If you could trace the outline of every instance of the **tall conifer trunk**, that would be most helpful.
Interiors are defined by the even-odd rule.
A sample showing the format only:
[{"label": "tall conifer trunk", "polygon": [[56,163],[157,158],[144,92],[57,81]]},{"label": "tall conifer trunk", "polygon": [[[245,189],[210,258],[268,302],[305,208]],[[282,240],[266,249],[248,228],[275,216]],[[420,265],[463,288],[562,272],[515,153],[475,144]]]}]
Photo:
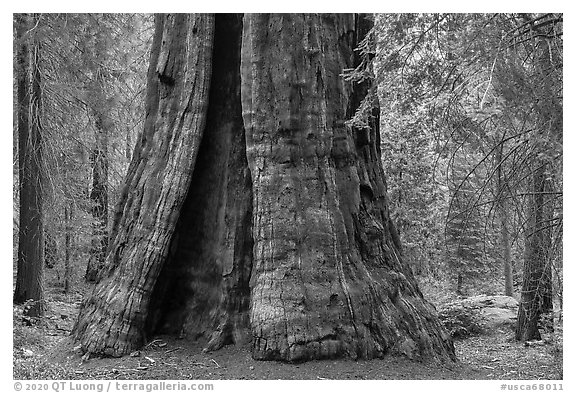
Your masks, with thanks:
[{"label": "tall conifer trunk", "polygon": [[516,339],[524,341],[529,340],[541,340],[541,335],[539,329],[540,315],[552,310],[551,265],[549,257],[551,236],[549,226],[551,221],[548,212],[551,207],[546,204],[551,202],[546,197],[546,165],[540,160],[538,166],[534,171],[532,178],[533,195],[530,196],[528,213],[529,217],[525,242],[524,271],[520,303],[516,328]]},{"label": "tall conifer trunk", "polygon": [[[516,339],[523,341],[542,338],[538,329],[540,316],[553,310],[552,277],[552,236],[554,200],[551,194],[550,182],[552,177],[551,170],[553,162],[548,156],[550,151],[556,151],[549,146],[556,143],[562,144],[563,117],[562,102],[562,93],[555,90],[554,85],[547,83],[547,76],[552,72],[562,71],[557,64],[556,53],[552,52],[550,42],[544,37],[538,37],[530,42],[535,44],[533,48],[535,61],[534,67],[536,84],[531,90],[538,98],[533,107],[538,129],[535,139],[533,155],[531,166],[532,172],[529,190],[531,194],[528,200],[528,221],[526,228],[523,280],[516,329]],[[527,14],[522,15],[528,22],[531,17]]]},{"label": "tall conifer trunk", "polygon": [[29,300],[34,301],[26,312],[31,316],[38,316],[43,314],[45,306],[42,284],[43,278],[44,250],[43,167],[43,155],[41,125],[41,114],[42,110],[41,87],[39,64],[40,58],[38,41],[36,36],[30,37],[32,25],[32,17],[26,14],[17,14],[16,19],[16,35],[18,43],[17,56],[17,86],[19,149],[19,196],[20,196],[18,257],[16,285],[13,299],[15,304],[21,304]]},{"label": "tall conifer trunk", "polygon": [[[85,276],[86,281],[93,282],[97,281],[98,274],[104,265],[108,243],[108,171],[109,167],[108,152],[108,137],[111,133],[112,127],[111,121],[101,108],[94,108],[95,128],[95,145],[90,155],[90,159],[92,167],[92,188],[90,194],[90,199],[92,203],[91,212],[93,217],[91,247],[90,253]],[[100,99],[105,100],[103,94],[97,94]]]},{"label": "tall conifer trunk", "polygon": [[110,71],[105,65],[110,55],[107,52],[105,37],[97,27],[86,32],[93,37],[84,47],[87,66],[90,76],[86,87],[89,93],[87,98],[89,114],[93,120],[94,136],[94,143],[90,156],[92,175],[92,188],[90,194],[92,221],[92,230],[91,247],[85,277],[87,282],[95,282],[105,262],[108,245],[108,223],[109,197],[108,193],[109,173],[109,155],[108,146],[109,138],[113,137],[115,125],[111,115],[113,110],[111,100],[106,91],[110,83]]},{"label": "tall conifer trunk", "polygon": [[[496,159],[498,167],[497,174],[497,181],[496,192],[498,199],[497,208],[500,224],[500,238],[502,257],[502,261],[504,280],[504,294],[507,296],[513,296],[513,276],[511,254],[511,250],[508,217],[508,207],[506,201],[506,196],[508,195],[506,181],[504,178],[502,167],[504,164],[502,160],[503,156],[504,142],[501,142],[501,144],[498,148],[496,154]],[[504,140],[505,133],[502,138]]]}]

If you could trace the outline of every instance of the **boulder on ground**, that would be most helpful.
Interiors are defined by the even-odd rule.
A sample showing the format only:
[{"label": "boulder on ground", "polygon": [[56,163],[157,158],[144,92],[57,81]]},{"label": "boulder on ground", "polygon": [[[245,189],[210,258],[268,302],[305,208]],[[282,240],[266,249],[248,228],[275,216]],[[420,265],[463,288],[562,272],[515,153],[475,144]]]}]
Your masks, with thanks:
[{"label": "boulder on ground", "polygon": [[453,337],[464,337],[474,334],[488,334],[504,328],[514,328],[516,321],[518,306],[518,301],[512,297],[506,296],[495,296],[480,295],[458,300],[440,307],[439,311],[440,319]]}]

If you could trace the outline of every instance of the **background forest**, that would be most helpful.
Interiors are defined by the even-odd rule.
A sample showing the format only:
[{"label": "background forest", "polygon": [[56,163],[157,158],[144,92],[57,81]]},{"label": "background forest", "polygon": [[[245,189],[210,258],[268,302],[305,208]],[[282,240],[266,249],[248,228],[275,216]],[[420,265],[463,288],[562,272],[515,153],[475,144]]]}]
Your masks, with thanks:
[{"label": "background forest", "polygon": [[[557,327],[562,308],[563,186],[563,43],[561,14],[376,14],[372,30],[358,49],[365,59],[359,68],[344,70],[342,77],[355,82],[371,79],[373,88],[352,122],[362,123],[373,106],[380,107],[381,148],[392,218],[400,237],[404,259],[411,267],[425,296],[441,311],[445,325],[455,337],[476,333],[460,300],[480,295],[505,295],[535,307],[525,312],[548,315]],[[93,286],[104,263],[115,205],[144,122],[147,67],[154,26],[152,14],[38,14],[14,16],[13,171],[14,356],[24,370],[20,377],[42,377],[41,367],[27,362],[36,347],[48,347],[47,333],[68,334],[83,296]],[[43,264],[36,272],[42,283],[39,301],[29,302],[29,292],[24,291],[26,268],[19,265],[19,244],[26,235],[20,230],[22,203],[30,206],[30,184],[39,185],[40,197],[33,202],[41,215],[38,238],[43,242]],[[22,105],[30,114],[28,135],[22,135]],[[23,166],[33,168],[32,178],[22,180]],[[541,338],[536,327],[536,335],[517,337],[524,340]]]}]

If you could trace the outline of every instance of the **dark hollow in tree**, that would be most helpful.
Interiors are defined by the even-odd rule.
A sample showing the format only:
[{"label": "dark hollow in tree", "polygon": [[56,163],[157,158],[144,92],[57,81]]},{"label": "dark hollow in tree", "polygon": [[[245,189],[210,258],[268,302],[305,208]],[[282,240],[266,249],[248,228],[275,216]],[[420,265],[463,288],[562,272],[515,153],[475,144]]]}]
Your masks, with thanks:
[{"label": "dark hollow in tree", "polygon": [[150,333],[184,333],[192,338],[207,335],[207,348],[216,349],[229,343],[242,343],[248,340],[250,289],[249,283],[252,264],[252,193],[251,180],[246,158],[245,137],[240,100],[240,58],[242,23],[242,15],[217,15],[215,21],[214,46],[212,56],[212,72],[205,130],[199,149],[190,186],[171,243],[169,254],[156,284],[146,330]]},{"label": "dark hollow in tree", "polygon": [[357,86],[341,78],[342,70],[356,67],[361,59],[354,49],[371,27],[367,18],[351,15],[158,15],[149,71],[146,124],[130,168],[122,199],[118,207],[104,276],[84,302],[73,334],[85,352],[121,356],[142,345],[156,333],[178,333],[193,339],[204,338],[208,350],[227,344],[251,341],[253,358],[295,361],[333,357],[372,358],[394,353],[420,359],[455,360],[453,342],[438,320],[434,307],[424,299],[409,268],[404,264],[393,237],[379,148],[378,113],[373,110],[366,130],[348,124],[369,89],[368,82]]}]

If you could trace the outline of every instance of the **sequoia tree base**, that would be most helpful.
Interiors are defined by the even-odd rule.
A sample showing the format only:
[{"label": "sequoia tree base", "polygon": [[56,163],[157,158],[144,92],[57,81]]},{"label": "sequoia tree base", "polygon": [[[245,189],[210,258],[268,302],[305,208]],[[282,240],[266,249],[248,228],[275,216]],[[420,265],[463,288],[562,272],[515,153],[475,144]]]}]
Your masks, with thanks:
[{"label": "sequoia tree base", "polygon": [[[109,259],[109,269],[82,308],[74,334],[85,352],[114,356],[126,355],[158,334],[170,334],[206,342],[206,350],[216,350],[225,345],[251,343],[253,359],[296,362],[314,359],[345,357],[370,359],[396,353],[414,359],[455,360],[453,342],[439,321],[434,307],[423,298],[410,269],[401,259],[399,242],[389,214],[385,179],[382,167],[377,110],[371,113],[364,128],[349,124],[368,91],[368,84],[356,85],[341,79],[341,70],[357,67],[361,60],[354,50],[370,28],[367,19],[351,15],[217,15],[214,19],[213,48],[209,55],[188,48],[210,72],[209,98],[202,94],[188,102],[209,101],[200,144],[174,141],[178,138],[190,138],[188,129],[164,130],[148,137],[157,143],[142,142],[150,164],[137,164],[161,181],[151,190],[146,182],[135,182],[127,191],[137,203],[126,202]],[[201,23],[203,16],[158,16],[158,29],[155,42],[169,54],[154,61],[173,74],[148,73],[167,92],[197,87],[180,84],[195,80],[193,65],[179,68],[174,57],[188,41],[182,35],[209,42],[211,23]],[[189,111],[184,99],[168,101],[171,95],[160,94],[167,108]],[[176,176],[164,178],[166,168],[180,170]],[[147,215],[158,216],[149,226],[134,226],[149,221]],[[179,115],[163,120],[161,124],[174,124]],[[139,192],[153,195],[138,199]],[[165,112],[158,110],[147,121]]]}]

